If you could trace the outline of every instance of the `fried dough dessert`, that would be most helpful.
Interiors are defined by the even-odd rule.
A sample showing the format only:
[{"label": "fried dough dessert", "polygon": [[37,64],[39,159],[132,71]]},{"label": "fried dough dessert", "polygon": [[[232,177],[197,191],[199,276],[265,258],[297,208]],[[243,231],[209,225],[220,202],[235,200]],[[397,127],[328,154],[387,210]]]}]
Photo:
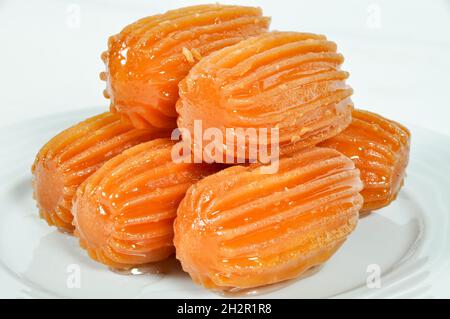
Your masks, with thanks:
[{"label": "fried dough dessert", "polygon": [[[270,130],[276,128],[279,132],[279,147],[295,144],[296,149],[312,146],[337,134],[350,124],[353,105],[350,97],[353,91],[345,82],[350,74],[339,69],[344,59],[342,55],[336,52],[336,44],[328,40],[322,35],[292,32],[268,32],[215,52],[204,58],[192,68],[187,77],[180,82],[180,98],[177,103],[178,127],[193,133],[197,121],[201,121],[203,133],[212,128],[220,129],[223,136],[233,136],[237,140],[245,141],[244,146],[238,143],[236,150],[241,146],[247,150],[273,147],[271,140],[264,141],[259,130]],[[215,156],[215,161],[223,161],[228,146],[222,141]],[[204,134],[199,134],[193,137],[194,145],[208,145],[211,141],[204,139]],[[257,135],[243,134],[242,129],[258,129]],[[234,157],[242,160],[237,150]],[[245,159],[251,152],[245,151]]]},{"label": "fried dough dessert", "polygon": [[106,67],[106,72],[101,73],[100,78],[108,82],[105,97],[110,98],[111,109],[130,119],[134,126],[138,128],[175,128],[177,114],[175,110],[175,104],[178,98],[178,83],[201,58],[216,50],[235,44],[249,37],[260,34],[268,29],[271,19],[262,16],[261,8],[227,5],[211,4],[187,7],[148,17],[139,20],[126,27],[118,34],[111,37],[108,42],[108,50],[101,55]]},{"label": "fried dough dessert", "polygon": [[75,234],[80,240],[81,247],[85,248],[91,258],[114,269],[124,270],[163,260],[173,254],[173,223],[178,205],[191,185],[202,178],[221,169],[218,165],[177,163],[172,160],[172,149],[175,142],[165,138],[141,144],[131,148],[107,162],[94,174],[81,185],[76,195],[72,211],[74,216]]},{"label": "fried dough dessert", "polygon": [[398,123],[371,112],[355,109],[352,114],[353,118],[352,122],[348,128],[338,135],[320,144],[321,146],[333,148],[352,159],[361,173],[361,178],[365,187],[361,193],[364,198],[364,204],[362,211],[366,212],[382,208],[388,205],[396,198],[405,178],[405,173],[409,158],[410,142],[410,133],[407,128]]},{"label": "fried dough dessert", "polygon": [[193,185],[189,190],[179,206],[174,228],[175,232],[174,242],[176,249],[176,256],[195,282],[212,289],[225,290],[232,288],[244,289],[263,286],[299,277],[312,267],[326,262],[343,243],[356,226],[358,219],[358,213],[363,203],[363,199],[359,193],[362,188],[359,172],[350,159],[333,149],[313,147],[280,159],[279,170],[276,174],[261,174],[262,165],[254,164],[247,166],[233,166],[208,177]]},{"label": "fried dough dessert", "polygon": [[71,209],[73,197],[79,185],[107,161],[127,149],[135,145],[158,137],[167,136],[169,132],[149,130],[137,130],[128,122],[121,121],[120,116],[108,112],[90,118],[64,131],[53,138],[39,151],[32,168],[33,176],[34,195],[42,218],[50,225],[58,227],[60,230],[71,233],[73,230]]}]

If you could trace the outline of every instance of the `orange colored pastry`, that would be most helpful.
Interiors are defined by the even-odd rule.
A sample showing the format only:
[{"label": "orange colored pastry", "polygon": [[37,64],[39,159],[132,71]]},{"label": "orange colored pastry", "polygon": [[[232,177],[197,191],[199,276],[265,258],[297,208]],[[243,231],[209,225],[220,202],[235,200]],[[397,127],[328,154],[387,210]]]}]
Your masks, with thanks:
[{"label": "orange colored pastry", "polygon": [[[227,131],[234,132],[238,129],[258,129],[258,136],[245,138],[247,150],[263,147],[272,148],[271,141],[265,142],[260,138],[259,130],[277,128],[279,132],[279,146],[295,144],[297,148],[304,148],[318,143],[339,133],[350,123],[352,104],[351,100],[352,90],[345,82],[348,77],[348,73],[340,69],[344,57],[336,51],[336,43],[327,40],[325,36],[305,33],[287,32],[269,32],[215,52],[204,58],[192,68],[188,75],[180,84],[180,99],[177,104],[178,126],[193,133],[196,120],[201,120],[203,132],[210,128],[220,129],[223,136],[227,136]],[[207,145],[210,141],[202,138],[201,133],[193,137],[196,145]],[[226,143],[222,143],[219,153],[226,154]],[[239,133],[231,133],[238,137]]]},{"label": "orange colored pastry", "polygon": [[49,225],[53,225],[64,231],[73,232],[71,208],[73,197],[79,185],[107,161],[131,146],[168,134],[146,130],[137,130],[129,123],[121,121],[119,116],[108,112],[90,118],[64,131],[53,138],[39,151],[32,169],[34,176],[34,193],[39,209],[41,217],[46,220]]},{"label": "orange colored pastry", "polygon": [[410,133],[407,128],[400,124],[376,114],[362,110],[354,110],[352,123],[348,128],[338,135],[322,143],[321,146],[333,148],[341,152],[353,160],[356,166],[360,170],[364,188],[361,193],[364,198],[364,205],[362,211],[369,211],[378,209],[388,205],[395,199],[403,183],[408,162],[410,145]]},{"label": "orange colored pastry", "polygon": [[178,83],[198,60],[214,51],[236,43],[251,36],[257,35],[266,31],[270,23],[270,19],[262,16],[262,12],[260,8],[212,4],[208,5],[193,6],[170,11],[163,14],[143,18],[125,28],[118,34],[110,38],[108,44],[108,50],[101,56],[106,66],[106,72],[101,74],[101,79],[108,81],[105,96],[111,98],[111,108],[129,118],[137,128],[147,128],[151,127],[166,128],[176,128],[176,116],[175,105],[178,98]]},{"label": "orange colored pastry", "polygon": [[337,151],[325,148],[309,148],[295,154],[280,159],[278,172],[274,174],[265,174],[260,171],[262,167],[255,164],[248,166],[234,166],[203,179],[189,189],[178,210],[174,228],[175,234],[174,241],[177,257],[181,262],[184,270],[190,274],[194,281],[207,287],[220,290],[235,287],[243,289],[262,286],[298,277],[307,270],[328,260],[347,238],[357,224],[359,210],[363,202],[359,192],[362,188],[359,172],[352,161]]},{"label": "orange colored pastry", "polygon": [[73,208],[75,235],[80,238],[80,244],[92,258],[115,269],[129,269],[165,259],[174,252],[173,241],[173,223],[178,205],[189,186],[207,175],[218,171],[218,165],[175,163],[171,154],[174,142],[169,139],[157,139],[133,147],[107,162],[94,174],[81,185],[75,198]]}]

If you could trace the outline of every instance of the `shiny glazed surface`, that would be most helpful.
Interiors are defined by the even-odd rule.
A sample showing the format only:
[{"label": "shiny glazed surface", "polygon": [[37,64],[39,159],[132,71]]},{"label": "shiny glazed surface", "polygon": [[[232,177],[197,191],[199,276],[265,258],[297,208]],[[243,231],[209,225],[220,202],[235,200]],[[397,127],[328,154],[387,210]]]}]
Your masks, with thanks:
[{"label": "shiny glazed surface", "polygon": [[49,225],[53,225],[64,231],[73,232],[71,208],[72,200],[79,185],[104,164],[108,160],[125,150],[133,146],[167,134],[150,130],[137,130],[128,122],[121,121],[120,116],[108,112],[90,118],[62,132],[50,140],[38,153],[32,169],[33,175],[34,194],[42,218],[46,220]]},{"label": "shiny glazed surface", "polygon": [[138,145],[113,158],[81,185],[74,201],[73,211],[76,236],[80,238],[80,245],[88,251],[90,257],[110,267],[117,269],[127,269],[149,263],[164,260],[174,252],[173,242],[173,223],[178,205],[189,186],[204,177],[221,169],[218,165],[176,163],[172,162],[171,153],[174,142],[166,138],[162,138]]},{"label": "shiny glazed surface", "polygon": [[[193,67],[186,78],[180,84],[180,99],[177,103],[178,126],[194,132],[195,120],[201,120],[203,131],[209,128],[219,128],[225,137],[227,128],[232,130],[231,135],[239,137],[239,133],[235,132],[236,128],[253,129],[279,129],[279,146],[295,144],[297,149],[313,145],[339,133],[350,123],[352,104],[351,100],[352,90],[345,82],[348,77],[348,73],[339,69],[344,59],[337,51],[336,44],[328,40],[322,35],[292,32],[269,32],[215,52],[206,57]],[[262,141],[259,132],[256,137],[247,138],[245,148],[260,147],[271,143],[271,141]],[[198,145],[202,143],[202,136],[198,136],[194,143]],[[225,153],[226,147],[223,142],[220,151]]]},{"label": "shiny glazed surface", "polygon": [[202,180],[190,188],[179,206],[175,223],[175,236],[174,241],[178,258],[181,262],[184,270],[189,273],[194,281],[212,289],[249,288],[267,285],[298,277],[312,267],[323,263],[329,259],[355,228],[363,201],[359,193],[362,188],[359,172],[354,166],[353,162],[335,150],[324,148],[311,148],[281,159],[279,171],[275,174],[261,174],[261,166],[256,165],[231,167]]},{"label": "shiny glazed surface", "polygon": [[364,205],[362,210],[366,212],[369,211],[379,209],[390,204],[397,196],[400,189],[403,184],[409,159],[410,143],[410,133],[408,129],[400,124],[374,113],[362,110],[354,110],[352,114],[353,118],[350,126],[338,135],[320,144],[321,146],[334,148],[353,160],[357,168],[360,170],[364,188],[361,193],[364,198]]},{"label": "shiny glazed surface", "polygon": [[138,128],[158,127],[163,128],[176,128],[176,119],[175,104],[178,98],[178,83],[198,60],[212,52],[266,31],[271,19],[262,16],[262,10],[254,7],[232,6],[212,4],[188,7],[169,11],[163,14],[146,17],[135,22],[126,27],[118,34],[111,37],[108,42],[108,50],[101,56],[106,66],[106,72],[101,73],[101,78],[107,82],[106,97],[111,99],[111,109],[120,113],[129,119]]}]

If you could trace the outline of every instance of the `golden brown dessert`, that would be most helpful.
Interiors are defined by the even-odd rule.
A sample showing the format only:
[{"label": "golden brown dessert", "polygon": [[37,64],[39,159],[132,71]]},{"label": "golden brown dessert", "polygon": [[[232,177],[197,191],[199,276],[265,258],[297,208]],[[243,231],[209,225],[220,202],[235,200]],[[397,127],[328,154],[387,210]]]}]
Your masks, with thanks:
[{"label": "golden brown dessert", "polygon": [[114,269],[129,269],[165,259],[174,252],[173,241],[173,223],[178,205],[190,185],[221,168],[216,165],[175,163],[171,154],[174,142],[169,139],[157,139],[133,147],[107,162],[94,174],[81,185],[74,200],[73,211],[76,236],[80,238],[80,243],[92,258]]},{"label": "golden brown dessert", "polygon": [[39,209],[41,217],[46,220],[49,225],[53,225],[64,231],[73,232],[71,208],[73,197],[79,185],[87,178],[97,170],[108,160],[130,147],[149,140],[169,134],[152,130],[137,130],[129,123],[121,121],[118,115],[107,112],[88,119],[64,131],[53,138],[39,151],[32,169],[34,177],[34,193]]},{"label": "golden brown dessert", "polygon": [[106,72],[101,74],[101,78],[107,81],[105,96],[111,98],[111,108],[129,118],[137,128],[147,128],[151,127],[166,128],[176,128],[176,116],[175,105],[178,98],[178,83],[198,60],[212,52],[266,31],[271,19],[262,16],[262,12],[260,8],[211,4],[183,8],[144,18],[126,27],[118,34],[109,38],[108,49],[102,56],[106,66]]},{"label": "golden brown dessert", "polygon": [[408,162],[410,145],[410,133],[407,128],[398,123],[371,112],[360,110],[353,110],[353,121],[348,128],[338,135],[320,144],[321,146],[333,148],[339,151],[353,160],[357,168],[360,170],[364,188],[361,193],[364,198],[364,205],[362,211],[369,211],[378,209],[388,205],[395,199],[403,183]]},{"label": "golden brown dessert", "polygon": [[[239,139],[238,129],[264,129],[269,130],[275,128],[279,129],[279,146],[283,146],[295,144],[296,148],[304,148],[318,143],[339,133],[350,123],[353,104],[350,99],[353,90],[345,83],[348,73],[340,69],[344,57],[336,51],[336,44],[327,40],[325,36],[305,33],[287,32],[269,32],[215,52],[204,58],[192,68],[188,75],[180,84],[180,99],[177,103],[178,126],[193,132],[197,120],[201,120],[203,131],[212,128],[221,129],[223,137],[228,135],[227,129]],[[247,150],[264,148],[272,148],[272,141],[263,141],[259,130],[256,135],[244,138],[245,146],[237,145],[236,149],[243,146]],[[206,145],[210,142],[200,134],[193,138],[196,145]],[[227,146],[224,141],[217,152],[225,155]],[[222,154],[217,160],[225,158]]]},{"label": "golden brown dessert", "polygon": [[189,273],[194,281],[208,288],[218,289],[258,287],[298,277],[313,266],[321,264],[328,260],[347,238],[357,224],[359,210],[363,202],[360,192],[362,185],[358,171],[351,160],[335,150],[326,148],[310,148],[281,159],[278,174],[261,174],[261,166],[254,164],[247,167],[235,166],[205,178],[190,188],[179,206],[175,223],[175,236],[174,241],[178,258],[181,262],[184,270]]}]

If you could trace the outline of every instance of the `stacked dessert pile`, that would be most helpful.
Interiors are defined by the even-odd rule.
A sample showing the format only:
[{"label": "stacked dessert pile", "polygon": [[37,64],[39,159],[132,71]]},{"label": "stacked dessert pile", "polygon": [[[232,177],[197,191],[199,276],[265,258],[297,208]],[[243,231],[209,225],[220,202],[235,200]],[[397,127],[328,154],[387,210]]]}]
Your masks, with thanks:
[{"label": "stacked dessert pile", "polygon": [[337,45],[322,35],[308,33],[269,31],[270,19],[263,16],[259,8],[215,4],[189,7],[141,19],[108,40],[108,51],[101,54],[107,70],[99,75],[108,85],[103,95],[111,100],[110,111],[91,118],[60,133],[41,149],[33,166],[35,196],[41,216],[48,224],[79,237],[81,245],[93,259],[114,269],[125,270],[164,260],[174,254],[195,282],[216,290],[259,287],[298,277],[310,269],[327,261],[355,229],[360,213],[373,211],[392,203],[403,184],[409,154],[410,134],[402,125],[373,113],[354,108],[351,98],[353,91],[346,83],[349,73],[340,69],[345,58],[337,52]]}]

